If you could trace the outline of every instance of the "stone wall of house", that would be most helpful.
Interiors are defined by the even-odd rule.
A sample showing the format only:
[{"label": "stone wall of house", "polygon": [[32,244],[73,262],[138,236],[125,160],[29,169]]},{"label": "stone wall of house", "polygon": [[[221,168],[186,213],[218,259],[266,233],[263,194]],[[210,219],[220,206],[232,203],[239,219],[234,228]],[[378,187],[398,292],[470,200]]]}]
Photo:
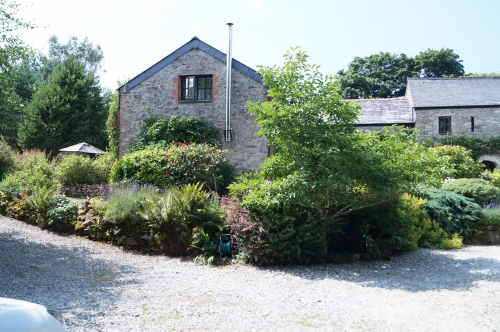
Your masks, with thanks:
[{"label": "stone wall of house", "polygon": [[76,198],[84,198],[101,197],[109,191],[109,183],[92,184],[80,183],[79,184],[69,185],[63,185],[61,188],[61,193],[69,197]]},{"label": "stone wall of house", "polygon": [[[500,107],[490,108],[485,107],[483,108],[469,108],[447,109],[434,109],[416,110],[416,121],[415,126],[419,131],[421,137],[432,136],[440,137],[438,125],[438,117],[451,116],[451,131],[450,135],[455,136],[461,135],[476,136],[496,136],[500,135]],[[474,117],[474,131],[471,131],[471,118]]]},{"label": "stone wall of house", "polygon": [[[248,101],[263,101],[267,99],[265,88],[262,84],[234,69],[232,73],[232,100],[231,123],[235,139],[231,142],[224,142],[222,137],[225,124],[226,64],[199,49],[195,49],[188,52],[141,83],[120,96],[120,156],[124,155],[132,140],[137,136],[144,119],[152,115],[164,117],[169,115],[198,116],[203,118],[221,129],[220,134],[223,149],[229,150],[225,156],[230,163],[240,170],[249,169],[256,169],[265,159],[267,155],[267,145],[264,139],[254,135],[258,128],[254,121],[255,117],[249,114],[245,106]],[[190,102],[179,101],[179,76],[186,75],[213,75],[213,101]]]}]

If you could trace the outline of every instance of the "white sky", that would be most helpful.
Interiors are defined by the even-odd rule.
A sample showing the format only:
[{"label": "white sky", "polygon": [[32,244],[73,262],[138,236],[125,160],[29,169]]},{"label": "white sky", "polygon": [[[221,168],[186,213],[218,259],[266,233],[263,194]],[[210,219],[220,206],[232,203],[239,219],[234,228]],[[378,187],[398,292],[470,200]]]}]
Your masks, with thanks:
[{"label": "white sky", "polygon": [[227,22],[233,23],[233,57],[254,69],[259,65],[269,66],[282,64],[282,56],[290,46],[299,46],[309,54],[309,62],[320,65],[324,73],[333,74],[346,67],[355,56],[366,56],[380,52],[403,53],[411,57],[429,48],[433,49],[450,48],[460,55],[467,72],[500,72],[500,0],[299,0],[191,0],[187,1],[171,0],[88,0],[84,1],[64,0],[17,0],[27,6],[21,16],[35,23],[39,27],[24,34],[26,42],[40,50],[47,51],[47,40],[52,35],[56,35],[61,43],[66,43],[70,36],[77,36],[81,40],[85,37],[102,48],[105,58],[101,80],[102,85],[113,89],[117,87],[116,81],[134,77],[177,49],[195,36],[223,52],[227,51]]}]

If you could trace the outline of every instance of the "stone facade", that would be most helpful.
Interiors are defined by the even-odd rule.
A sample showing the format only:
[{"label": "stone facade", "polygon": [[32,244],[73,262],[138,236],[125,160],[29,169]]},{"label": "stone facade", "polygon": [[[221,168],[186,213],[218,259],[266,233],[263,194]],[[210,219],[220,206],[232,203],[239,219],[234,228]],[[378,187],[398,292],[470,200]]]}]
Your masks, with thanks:
[{"label": "stone facade", "polygon": [[[137,136],[144,119],[152,115],[164,117],[172,115],[191,116],[199,116],[221,129],[220,134],[223,149],[229,151],[225,155],[226,159],[239,170],[256,169],[266,158],[268,149],[264,138],[254,136],[259,127],[255,124],[255,117],[248,113],[246,106],[247,101],[267,101],[266,91],[262,83],[232,68],[232,83],[231,124],[234,136],[234,140],[230,142],[223,141],[223,130],[225,126],[226,82],[226,64],[205,51],[198,49],[192,49],[133,87],[120,94],[120,156],[124,155],[132,140]],[[180,76],[191,75],[213,75],[213,97],[211,101],[188,102],[179,100]]]},{"label": "stone facade", "polygon": [[[475,107],[473,108],[440,108],[418,109],[415,111],[416,117],[415,126],[419,131],[422,137],[436,136],[434,137],[443,136],[439,134],[438,121],[439,117],[451,116],[451,131],[448,135],[455,136],[461,135],[476,136],[487,136],[491,137],[500,135],[500,107],[485,107],[481,108]],[[474,129],[472,132],[472,119],[473,117]]]}]

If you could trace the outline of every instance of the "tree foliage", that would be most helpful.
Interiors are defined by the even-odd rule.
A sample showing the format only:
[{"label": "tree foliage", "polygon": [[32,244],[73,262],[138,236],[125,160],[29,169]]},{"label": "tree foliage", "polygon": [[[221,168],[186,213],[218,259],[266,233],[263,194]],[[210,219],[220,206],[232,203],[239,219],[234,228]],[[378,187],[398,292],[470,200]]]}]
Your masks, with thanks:
[{"label": "tree foliage", "polygon": [[202,144],[206,143],[212,146],[218,146],[220,136],[219,129],[212,124],[201,118],[196,116],[180,116],[174,115],[163,118],[155,117],[147,118],[144,123],[135,142],[132,147],[132,150],[140,150],[151,144],[155,145],[159,144],[166,147],[170,144],[179,142],[186,143],[195,143]]},{"label": "tree foliage", "polygon": [[109,150],[111,154],[114,158],[119,158],[119,144],[120,126],[119,101],[119,91],[114,91],[111,95],[111,102],[109,103],[109,107],[108,114],[106,122],[106,130],[108,141]]},{"label": "tree foliage", "polygon": [[343,97],[348,99],[367,98],[390,98],[404,96],[406,89],[406,83],[407,77],[414,76],[412,59],[403,54],[381,53],[365,57],[356,57],[349,63],[347,71],[342,70],[338,72],[339,82]]},{"label": "tree foliage", "polygon": [[433,50],[429,49],[424,52],[420,52],[417,56],[415,56],[413,65],[416,71],[423,70],[422,74],[426,77],[456,77],[465,76],[464,67],[462,64],[462,60],[459,60],[459,55],[455,53],[452,49],[446,49],[442,48],[441,50]]},{"label": "tree foliage", "polygon": [[[335,228],[335,219],[344,214],[396,198],[402,193],[413,190],[417,185],[434,182],[446,171],[447,158],[441,158],[434,152],[419,144],[416,131],[394,127],[381,135],[376,133],[361,134],[352,127],[358,116],[358,104],[343,101],[333,77],[320,74],[317,66],[308,64],[306,53],[298,49],[291,49],[285,56],[285,64],[281,67],[266,68],[260,67],[264,85],[268,87],[270,101],[248,104],[249,111],[256,116],[256,120],[261,128],[259,132],[276,151],[262,166],[261,171],[250,177],[242,178],[232,188],[232,192],[240,196],[244,206],[264,220],[266,215],[293,213],[292,218],[302,218],[316,227],[316,237],[324,255],[327,251],[328,236]],[[296,241],[306,234],[296,234]],[[276,219],[274,215],[269,221]]]},{"label": "tree foliage", "polygon": [[24,42],[18,33],[21,30],[34,28],[32,24],[23,21],[17,17],[21,5],[15,2],[1,0],[0,3],[0,97],[0,135],[5,137],[12,146],[15,141],[15,134],[21,111],[21,102],[18,96],[14,93],[17,77],[16,64],[24,59],[28,58],[31,53],[31,49]]},{"label": "tree foliage", "polygon": [[442,189],[454,192],[463,196],[474,199],[477,203],[492,202],[496,202],[500,201],[500,189],[496,187],[488,181],[480,179],[474,179],[460,178],[443,184]]},{"label": "tree foliage", "polygon": [[45,85],[41,86],[35,94],[19,131],[19,144],[24,148],[35,148],[55,153],[63,147],[81,142],[86,142],[101,148],[107,147],[107,141],[105,131],[105,123],[107,115],[101,90],[96,77],[92,72],[86,71],[85,65],[74,56],[70,56],[56,67]]},{"label": "tree foliage", "polygon": [[367,57],[355,57],[349,64],[347,70],[340,70],[337,74],[341,92],[343,97],[347,99],[370,98],[387,98],[400,97],[405,95],[407,81],[407,77],[415,77],[422,73],[425,77],[464,76],[464,69],[459,56],[450,49],[443,49],[439,50],[433,50],[429,49],[412,58],[402,54],[381,53],[371,55]]}]

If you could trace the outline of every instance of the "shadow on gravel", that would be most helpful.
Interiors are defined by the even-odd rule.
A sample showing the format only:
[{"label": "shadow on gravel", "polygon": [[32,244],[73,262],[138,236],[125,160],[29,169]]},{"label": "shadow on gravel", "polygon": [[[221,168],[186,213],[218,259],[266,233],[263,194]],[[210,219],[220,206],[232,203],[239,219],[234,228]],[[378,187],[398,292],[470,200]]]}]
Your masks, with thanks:
[{"label": "shadow on gravel", "polygon": [[500,260],[482,257],[463,259],[453,256],[453,252],[439,250],[419,249],[427,251],[425,255],[406,253],[395,257],[393,261],[366,261],[343,264],[333,264],[279,268],[261,268],[270,271],[278,271],[309,280],[320,280],[331,279],[356,283],[368,287],[391,289],[399,289],[414,292],[438,290],[467,290],[476,286],[475,283],[481,281],[500,282]]},{"label": "shadow on gravel", "polygon": [[[42,304],[49,308],[61,310],[67,317],[67,323],[70,328],[77,321],[85,321],[85,327],[96,331],[100,328],[94,324],[92,317],[103,314],[104,310],[112,306],[120,296],[118,276],[122,271],[134,269],[125,263],[117,263],[94,257],[95,254],[84,248],[34,242],[29,237],[35,235],[37,231],[28,230],[28,232],[13,230],[4,230],[0,229],[0,297],[14,298]],[[50,238],[64,237],[68,236],[50,232]],[[127,284],[137,283],[137,280],[127,281]]]}]

